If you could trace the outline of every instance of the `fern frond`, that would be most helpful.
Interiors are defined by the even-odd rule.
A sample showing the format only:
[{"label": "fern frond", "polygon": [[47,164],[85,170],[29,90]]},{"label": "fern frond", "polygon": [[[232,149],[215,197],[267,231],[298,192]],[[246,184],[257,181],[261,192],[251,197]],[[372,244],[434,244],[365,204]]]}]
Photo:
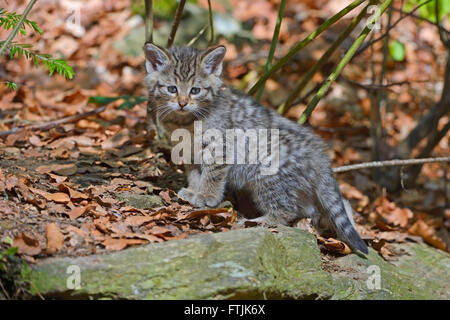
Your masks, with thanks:
[{"label": "fern frond", "polygon": [[[72,67],[63,59],[57,59],[48,54],[39,53],[32,50],[32,45],[28,44],[22,44],[13,42],[9,45],[10,57],[12,59],[15,57],[20,58],[23,54],[27,60],[32,60],[36,68],[39,67],[39,60],[43,68],[48,70],[50,76],[52,76],[55,71],[59,74],[68,79],[72,79],[74,74]],[[3,41],[0,41],[0,47],[3,43]]]},{"label": "fern frond", "polygon": [[[0,7],[0,27],[2,27],[7,30],[14,28],[19,22],[22,16],[21,14],[18,14],[14,12],[8,12],[4,9]],[[36,33],[42,34],[43,32],[38,26],[36,22],[31,20],[25,19],[22,24],[19,30],[20,34],[26,35],[26,31],[25,26],[27,25],[33,29]]]}]

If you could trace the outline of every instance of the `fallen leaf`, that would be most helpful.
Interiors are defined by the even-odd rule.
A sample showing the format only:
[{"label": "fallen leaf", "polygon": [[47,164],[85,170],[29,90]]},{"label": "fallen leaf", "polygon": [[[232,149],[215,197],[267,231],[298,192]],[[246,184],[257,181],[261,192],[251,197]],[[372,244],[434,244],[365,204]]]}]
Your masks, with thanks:
[{"label": "fallen leaf", "polygon": [[435,232],[435,229],[431,227],[423,221],[421,220],[417,220],[408,230],[408,232],[414,235],[421,236],[424,240],[424,241],[433,246],[442,250],[447,251],[447,247],[443,240],[438,237]]},{"label": "fallen leaf", "polygon": [[78,191],[74,190],[65,184],[62,183],[58,185],[58,188],[60,191],[68,193],[71,199],[74,200],[84,200],[89,199],[89,196]]},{"label": "fallen leaf", "polygon": [[70,199],[68,195],[64,193],[59,192],[55,193],[50,193],[36,188],[30,187],[28,188],[34,193],[39,195],[43,197],[47,200],[49,201],[53,201],[57,203],[66,203],[70,202]]},{"label": "fallen leaf", "polygon": [[212,208],[214,209],[209,209],[193,211],[188,214],[185,218],[186,219],[191,219],[201,217],[205,215],[213,215],[221,213],[225,213],[229,211],[228,210],[227,208]]},{"label": "fallen leaf", "polygon": [[21,233],[14,238],[13,244],[12,246],[18,248],[18,252],[21,253],[32,256],[39,254],[41,251],[40,245],[38,240],[37,240],[31,236],[25,233]]},{"label": "fallen leaf", "polygon": [[346,255],[351,253],[352,252],[350,248],[347,244],[339,240],[332,238],[325,239],[325,238],[319,236],[317,239],[329,249],[338,253]]},{"label": "fallen leaf", "polygon": [[68,214],[71,220],[74,220],[81,216],[85,213],[92,209],[92,206],[85,206],[81,207],[76,207],[71,210]]},{"label": "fallen leaf", "polygon": [[145,223],[151,221],[155,220],[154,219],[153,217],[143,216],[130,216],[125,219],[125,223],[131,226],[140,226]]},{"label": "fallen leaf", "polygon": [[44,165],[37,168],[36,169],[37,172],[41,174],[47,174],[51,172],[55,173],[59,175],[66,176],[74,175],[77,171],[77,167],[75,163],[72,163],[68,164],[62,164]]},{"label": "fallen leaf", "polygon": [[129,246],[146,243],[147,242],[146,240],[138,239],[115,239],[109,238],[104,241],[103,240],[103,244],[107,250],[112,251],[116,251],[124,249]]},{"label": "fallen leaf", "polygon": [[129,130],[126,128],[117,133],[109,139],[105,141],[101,144],[101,147],[105,150],[111,149],[114,148],[118,148],[125,144],[126,142],[130,140],[129,134]]},{"label": "fallen leaf", "polygon": [[54,254],[61,250],[63,246],[64,238],[63,234],[62,234],[58,225],[54,223],[53,223],[46,225],[47,246],[47,252],[51,254]]}]

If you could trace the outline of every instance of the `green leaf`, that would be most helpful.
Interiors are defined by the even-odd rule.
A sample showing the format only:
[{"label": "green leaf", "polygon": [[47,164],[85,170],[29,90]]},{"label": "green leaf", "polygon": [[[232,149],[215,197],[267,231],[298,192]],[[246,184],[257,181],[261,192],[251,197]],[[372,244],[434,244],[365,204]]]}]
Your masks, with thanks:
[{"label": "green leaf", "polygon": [[89,98],[88,103],[94,103],[100,105],[105,105],[113,102],[119,100],[126,100],[118,106],[118,109],[130,109],[134,107],[136,105],[144,102],[147,101],[147,97],[139,96],[135,96],[123,95],[121,96],[113,97],[97,96],[93,96]]},{"label": "green leaf", "polygon": [[121,99],[121,97],[111,97],[97,96],[93,96],[89,98],[88,103],[94,103],[100,105],[105,105],[115,101]]},{"label": "green leaf", "polygon": [[405,60],[406,53],[405,46],[403,43],[397,40],[392,40],[394,41],[390,41],[389,45],[389,49],[390,55],[395,61],[401,62]]},{"label": "green leaf", "polygon": [[13,82],[7,81],[6,82],[6,86],[8,89],[15,90],[17,89],[17,84]]},{"label": "green leaf", "polygon": [[4,243],[11,245],[13,244],[13,239],[11,237],[7,236],[1,241]]},{"label": "green leaf", "polygon": [[8,255],[10,256],[14,255],[18,252],[18,248],[16,247],[10,247],[6,249],[5,249],[2,254],[4,255]]}]

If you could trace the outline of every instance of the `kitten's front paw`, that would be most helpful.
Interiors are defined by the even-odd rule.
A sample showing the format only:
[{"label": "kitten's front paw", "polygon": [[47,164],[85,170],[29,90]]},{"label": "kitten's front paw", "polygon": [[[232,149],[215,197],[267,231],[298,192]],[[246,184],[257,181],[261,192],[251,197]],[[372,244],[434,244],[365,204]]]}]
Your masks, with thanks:
[{"label": "kitten's front paw", "polygon": [[214,195],[206,195],[199,193],[187,188],[182,188],[178,193],[179,196],[183,199],[191,203],[193,206],[198,207],[216,207],[221,201],[222,200]]},{"label": "kitten's front paw", "polygon": [[195,197],[195,192],[192,190],[187,188],[182,188],[178,193],[177,192],[178,196],[184,200],[188,201],[188,202],[192,203],[193,198]]},{"label": "kitten's front paw", "polygon": [[214,195],[206,195],[199,193],[198,193],[193,200],[192,204],[195,206],[199,207],[203,207],[205,206],[210,207],[214,207],[218,206],[221,202],[222,199],[219,198]]}]

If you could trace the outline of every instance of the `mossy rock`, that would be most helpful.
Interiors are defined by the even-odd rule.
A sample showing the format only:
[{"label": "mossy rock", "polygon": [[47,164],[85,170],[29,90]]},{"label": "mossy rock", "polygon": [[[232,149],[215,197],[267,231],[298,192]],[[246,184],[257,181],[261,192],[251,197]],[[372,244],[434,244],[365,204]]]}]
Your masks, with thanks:
[{"label": "mossy rock", "polygon": [[[307,232],[290,227],[277,227],[278,232],[272,232],[264,228],[252,228],[221,233],[196,235],[186,239],[146,245],[108,254],[74,258],[50,258],[41,262],[33,269],[32,276],[34,287],[45,297],[68,298],[172,299],[449,299],[448,281],[450,260],[448,254],[421,244],[409,244],[399,245],[398,250],[407,250],[409,255],[402,255],[395,265],[386,262],[372,249],[367,257],[352,254],[335,260],[332,272],[324,271],[315,237]],[[80,289],[69,289],[67,285],[70,275],[66,272],[69,265],[80,269]],[[366,284],[371,274],[366,271],[372,264],[380,268],[381,288],[374,288]]]}]

